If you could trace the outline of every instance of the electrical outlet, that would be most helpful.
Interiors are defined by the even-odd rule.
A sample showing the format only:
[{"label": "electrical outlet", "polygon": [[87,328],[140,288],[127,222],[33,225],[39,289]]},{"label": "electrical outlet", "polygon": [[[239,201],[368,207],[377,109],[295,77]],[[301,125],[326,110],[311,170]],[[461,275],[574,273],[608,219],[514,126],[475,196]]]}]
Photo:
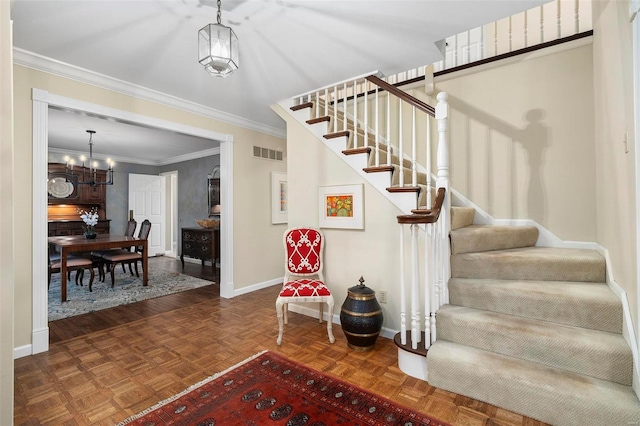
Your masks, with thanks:
[{"label": "electrical outlet", "polygon": [[379,302],[382,303],[387,303],[387,291],[385,290],[380,290],[379,295]]}]

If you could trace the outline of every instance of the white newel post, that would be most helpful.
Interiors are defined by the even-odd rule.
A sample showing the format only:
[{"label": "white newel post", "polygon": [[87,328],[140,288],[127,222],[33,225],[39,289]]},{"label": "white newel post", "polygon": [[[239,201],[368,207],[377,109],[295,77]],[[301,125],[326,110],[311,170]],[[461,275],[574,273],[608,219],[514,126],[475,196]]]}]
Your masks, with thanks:
[{"label": "white newel post", "polygon": [[449,182],[449,159],[448,136],[449,107],[448,102],[448,96],[446,92],[440,92],[437,96],[438,102],[435,109],[435,117],[437,121],[438,131],[437,164],[437,182],[436,187],[445,189],[445,198],[440,215],[441,227],[442,232],[439,236],[440,255],[440,263],[442,270],[440,276],[439,289],[441,296],[439,299],[439,306],[448,303],[448,289],[447,285],[450,277],[450,249],[448,241],[450,229],[451,229],[450,218],[451,201]]}]

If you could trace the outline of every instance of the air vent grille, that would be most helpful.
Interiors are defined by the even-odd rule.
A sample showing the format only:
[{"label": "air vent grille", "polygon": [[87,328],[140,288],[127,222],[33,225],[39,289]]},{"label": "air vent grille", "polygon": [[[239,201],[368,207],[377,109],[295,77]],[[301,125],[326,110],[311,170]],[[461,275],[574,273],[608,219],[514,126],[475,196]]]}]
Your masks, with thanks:
[{"label": "air vent grille", "polygon": [[253,156],[257,158],[267,159],[277,161],[283,161],[283,152],[281,151],[257,146],[253,146]]}]

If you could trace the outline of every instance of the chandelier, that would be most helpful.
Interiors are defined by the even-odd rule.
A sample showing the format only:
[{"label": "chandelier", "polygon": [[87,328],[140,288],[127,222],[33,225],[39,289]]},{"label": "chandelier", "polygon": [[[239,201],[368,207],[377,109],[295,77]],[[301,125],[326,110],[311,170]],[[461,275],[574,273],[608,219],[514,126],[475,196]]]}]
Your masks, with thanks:
[{"label": "chandelier", "polygon": [[109,158],[106,159],[107,169],[104,180],[100,180],[102,177],[102,173],[98,176],[98,162],[93,160],[93,145],[92,136],[97,132],[93,130],[86,130],[89,135],[89,156],[88,167],[85,167],[86,158],[83,154],[80,158],[82,169],[81,175],[77,170],[74,170],[75,160],[68,157],[65,157],[67,175],[71,176],[72,180],[77,184],[85,184],[93,186],[100,185],[113,185],[113,167],[115,163]]},{"label": "chandelier", "polygon": [[217,24],[209,24],[199,30],[198,39],[199,61],[211,75],[221,77],[225,77],[234,71],[238,69],[238,39],[234,32],[231,28],[221,24],[221,0],[217,0]]}]

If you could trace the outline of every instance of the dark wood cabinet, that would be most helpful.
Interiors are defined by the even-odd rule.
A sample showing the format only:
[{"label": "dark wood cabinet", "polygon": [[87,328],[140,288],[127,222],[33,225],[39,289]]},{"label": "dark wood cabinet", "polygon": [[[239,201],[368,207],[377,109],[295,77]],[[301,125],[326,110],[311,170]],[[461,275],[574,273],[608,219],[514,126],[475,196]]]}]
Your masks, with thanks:
[{"label": "dark wood cabinet", "polygon": [[[48,196],[48,205],[68,204],[93,205],[106,212],[106,185],[100,185],[78,184],[78,176],[83,177],[83,171],[89,174],[89,169],[77,165],[74,169],[75,175],[71,175],[67,172],[65,164],[59,163],[48,163],[48,178],[49,182],[55,179],[62,179],[73,186],[73,191],[68,194],[64,192],[58,196],[50,188]],[[96,170],[94,173],[97,181],[106,181],[107,170]]]},{"label": "dark wood cabinet", "polygon": [[184,256],[200,259],[204,267],[204,260],[211,260],[213,273],[215,274],[216,262],[219,252],[219,229],[193,228],[181,228],[182,234],[182,244],[181,257],[182,266],[184,269]]},{"label": "dark wood cabinet", "polygon": [[[83,170],[82,166],[74,168],[75,176],[68,174],[65,164],[59,163],[48,163],[48,236],[80,235],[84,233],[82,221],[78,212],[79,210],[90,211],[93,207],[97,210],[99,219],[96,228],[97,234],[108,234],[110,230],[110,221],[106,217],[106,185],[77,184],[77,176],[82,176]],[[95,174],[97,181],[105,181],[107,172],[103,170],[96,170]],[[87,174],[89,169],[85,168]]]}]

